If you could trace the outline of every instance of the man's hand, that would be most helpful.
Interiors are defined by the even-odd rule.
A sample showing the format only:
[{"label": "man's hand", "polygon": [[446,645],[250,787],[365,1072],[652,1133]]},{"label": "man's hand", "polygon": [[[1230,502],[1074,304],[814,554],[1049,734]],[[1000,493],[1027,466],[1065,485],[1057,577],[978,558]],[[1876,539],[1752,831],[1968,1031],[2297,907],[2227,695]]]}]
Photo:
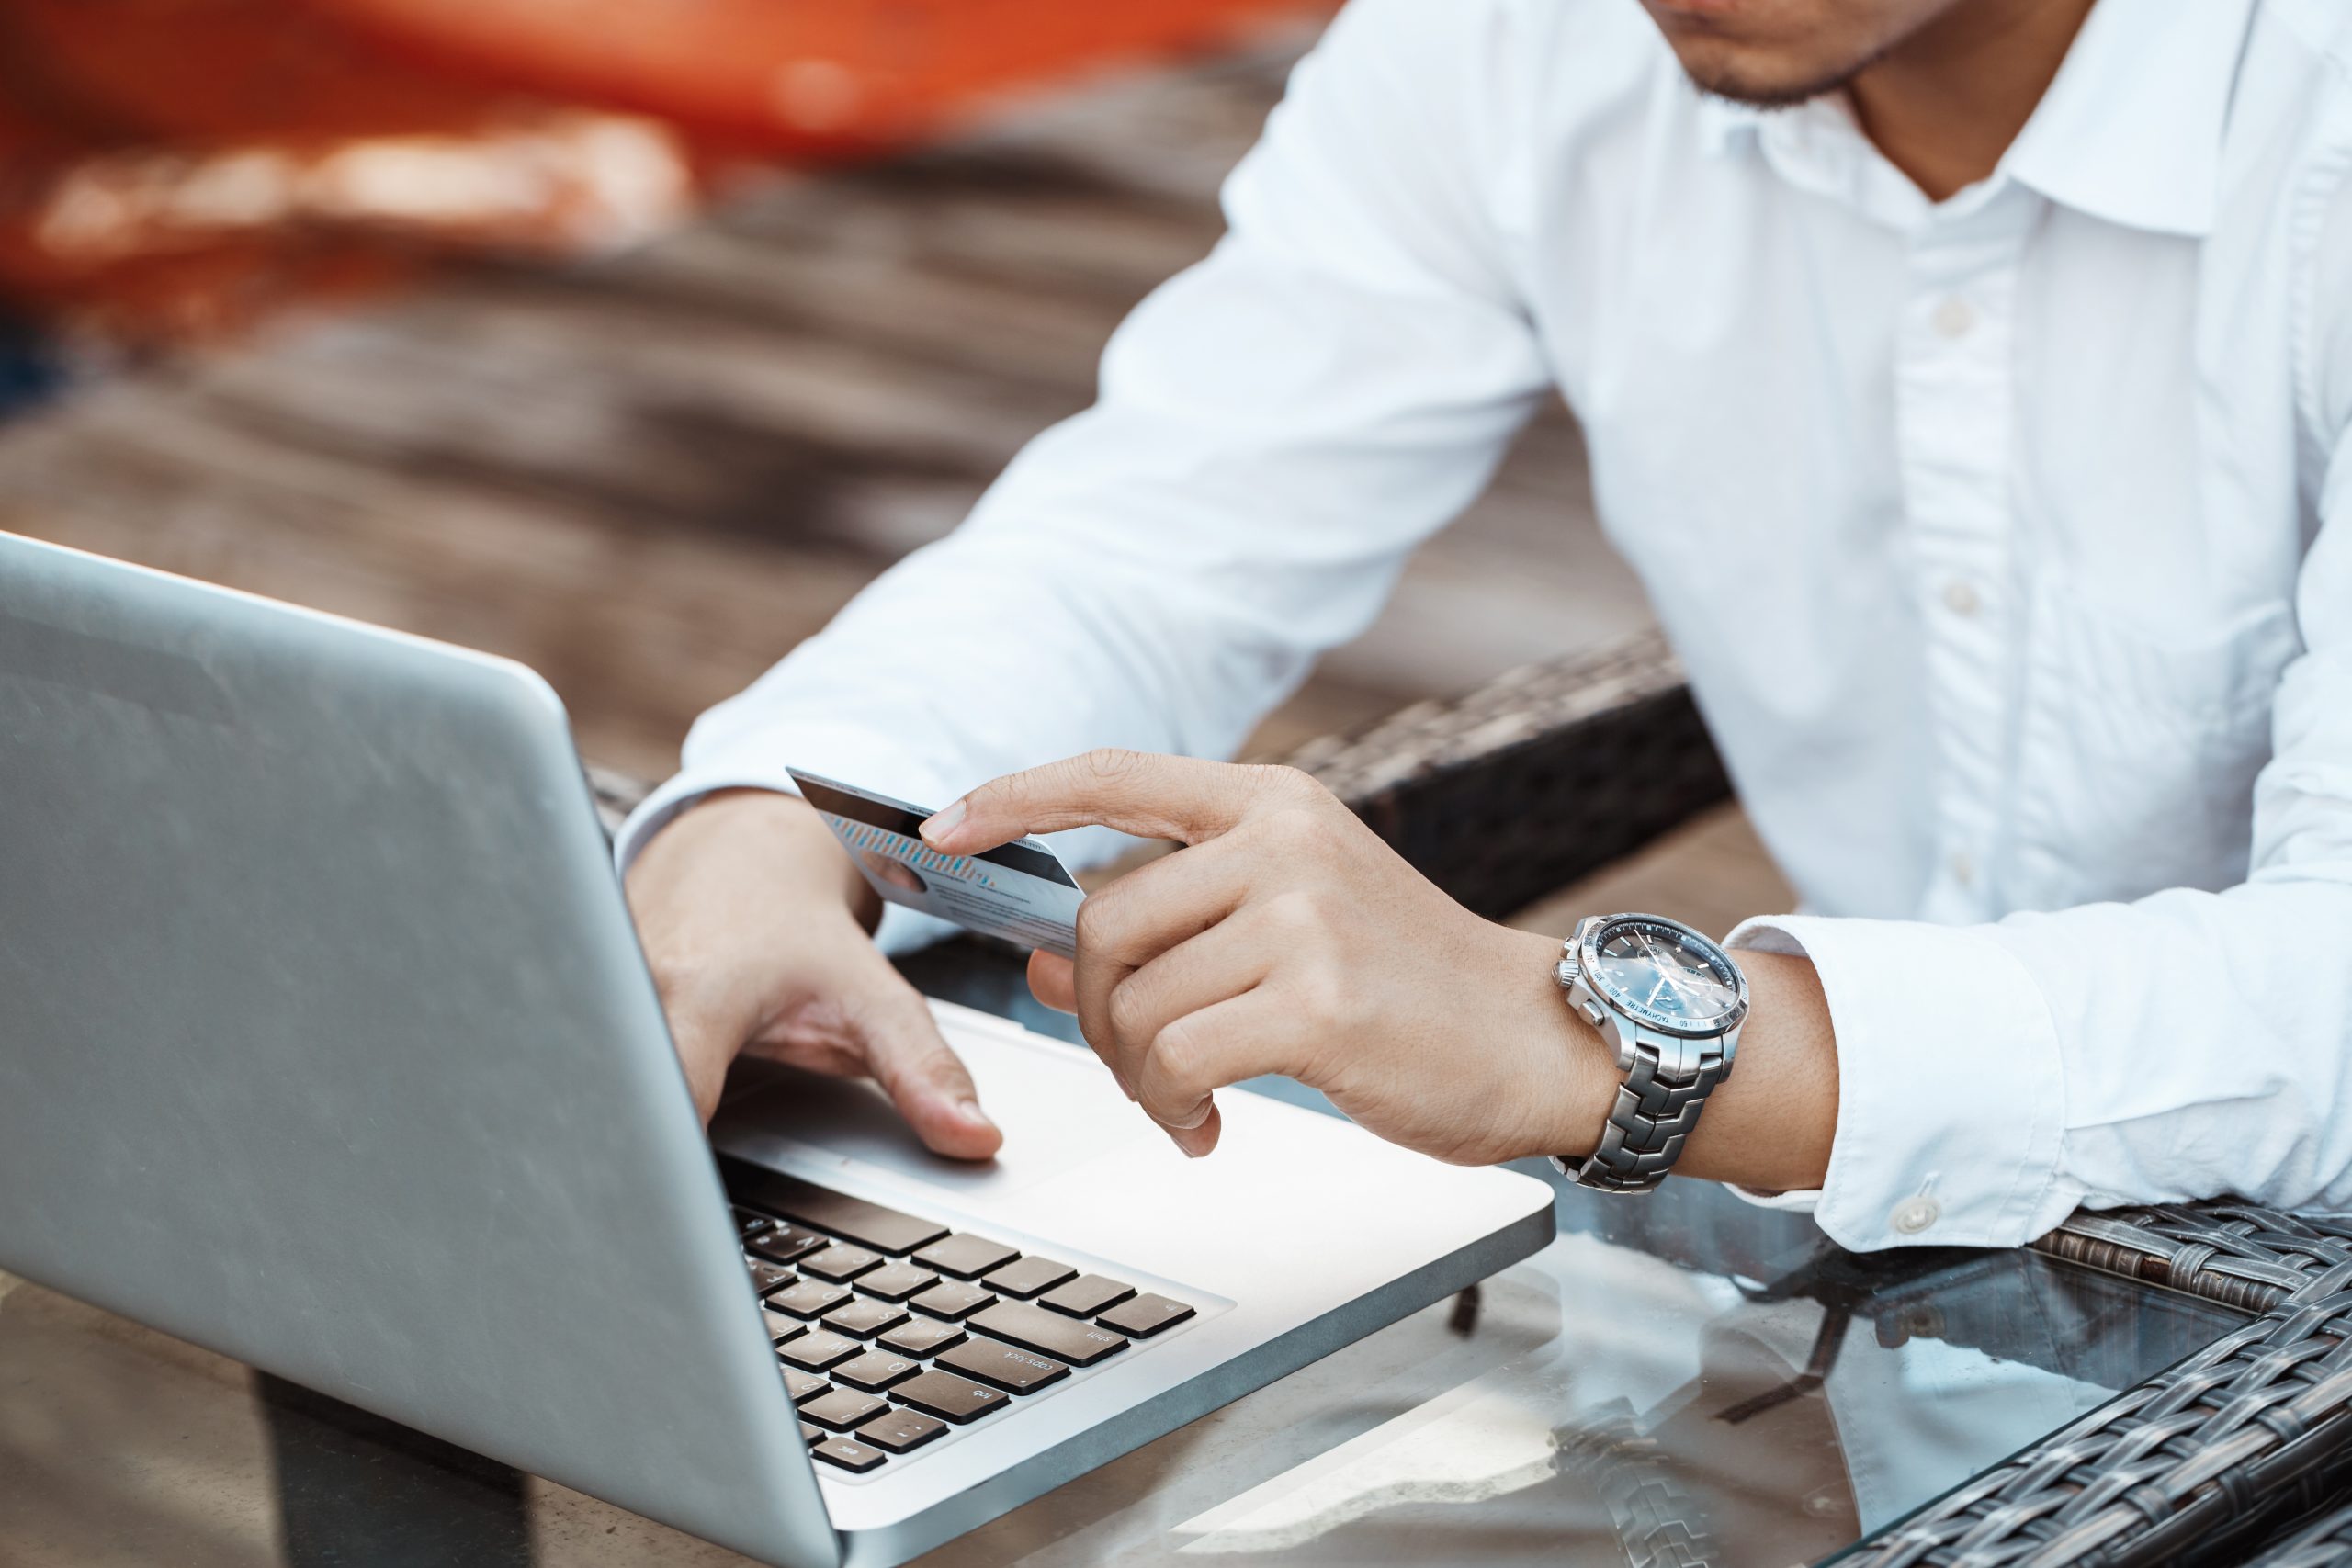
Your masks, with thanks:
[{"label": "man's hand", "polygon": [[649,841],[628,874],[628,895],[698,1110],[707,1122],[717,1107],[727,1067],[745,1049],[817,1071],[876,1079],[932,1150],[958,1158],[985,1159],[999,1149],[1002,1135],[980,1110],[969,1075],[942,1038],[924,1002],[874,946],[868,931],[879,905],[813,809],[797,797],[760,790],[717,793],[679,818]]},{"label": "man's hand", "polygon": [[972,853],[1026,834],[1094,824],[1188,845],[1098,890],[1080,907],[1077,964],[1038,953],[1030,978],[1041,1000],[1077,1013],[1082,1032],[1130,1095],[1189,1155],[1205,1155],[1219,1137],[1214,1089],[1261,1074],[1282,1074],[1321,1089],[1347,1114],[1387,1139],[1457,1164],[1589,1151],[1614,1091],[1614,1073],[1597,1034],[1571,1014],[1552,976],[1558,942],[1476,918],[1411,869],[1322,786],[1300,772],[1114,751],[1091,754],[993,781],[927,822],[923,836],[942,852]]}]

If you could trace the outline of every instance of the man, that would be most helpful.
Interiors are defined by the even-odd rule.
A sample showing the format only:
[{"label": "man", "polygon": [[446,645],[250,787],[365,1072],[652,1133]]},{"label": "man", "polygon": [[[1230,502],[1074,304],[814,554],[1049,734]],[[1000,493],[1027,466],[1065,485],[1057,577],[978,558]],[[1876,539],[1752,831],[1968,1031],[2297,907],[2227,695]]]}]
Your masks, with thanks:
[{"label": "man", "polygon": [[998,1139],[918,1003],[866,942],[860,884],[810,809],[784,795],[787,761],[918,799],[960,798],[925,829],[946,851],[1091,823],[1187,843],[1090,900],[1077,964],[1032,964],[1148,1112],[1195,1154],[1215,1143],[1214,1089],[1269,1070],[1315,1083],[1375,1131],[1450,1160],[1594,1154],[1623,1077],[1611,1048],[1552,981],[1557,944],[1477,920],[1440,896],[1302,779],[1216,763],[1323,650],[1368,622],[1413,545],[1472,498],[1532,401],[1556,383],[1585,427],[1600,513],[1673,636],[1748,809],[1809,912],[1747,922],[1728,942],[1753,999],[1736,1057],[1675,1168],[1804,1204],[1844,1245],[2019,1244],[2090,1203],[2245,1193],[2286,1205],[2352,1206],[2352,7],[2320,0],[1360,0],[1340,17],[1228,187],[1229,238],[1141,308],[1108,349],[1100,405],[1034,443],[952,538],[905,561],[761,682],[696,726],[684,767],[625,835],[632,897],[702,1104],[740,1047],[876,1077],[935,1149],[985,1157]]}]

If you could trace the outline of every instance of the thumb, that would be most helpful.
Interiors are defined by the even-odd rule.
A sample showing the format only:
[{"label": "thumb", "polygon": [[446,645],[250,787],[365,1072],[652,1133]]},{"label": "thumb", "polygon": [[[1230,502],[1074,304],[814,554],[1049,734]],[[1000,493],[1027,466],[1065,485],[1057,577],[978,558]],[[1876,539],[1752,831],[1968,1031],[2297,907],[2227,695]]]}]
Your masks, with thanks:
[{"label": "thumb", "polygon": [[1034,996],[1045,1006],[1066,1014],[1075,1014],[1078,1010],[1074,965],[1071,961],[1039,949],[1032,953],[1028,961],[1027,978]]},{"label": "thumb", "polygon": [[893,971],[887,971],[885,984],[874,987],[847,1020],[864,1052],[867,1069],[930,1150],[951,1157],[980,1161],[993,1156],[1002,1145],[1003,1134],[979,1106],[977,1090],[967,1069],[941,1035],[933,1016],[918,993]]}]

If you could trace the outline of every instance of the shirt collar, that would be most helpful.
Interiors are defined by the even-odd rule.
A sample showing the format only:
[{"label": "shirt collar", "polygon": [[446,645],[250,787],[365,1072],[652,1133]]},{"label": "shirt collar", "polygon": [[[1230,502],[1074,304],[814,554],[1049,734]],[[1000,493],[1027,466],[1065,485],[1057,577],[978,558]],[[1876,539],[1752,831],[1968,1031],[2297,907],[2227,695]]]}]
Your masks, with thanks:
[{"label": "shirt collar", "polygon": [[2007,170],[2050,199],[2115,223],[2165,232],[2201,236],[2211,229],[2217,205],[2222,143],[2254,0],[2098,0],[2042,101],[2002,162]]},{"label": "shirt collar", "polygon": [[[2222,137],[2254,0],[2098,0],[2049,89],[2000,164],[2002,172],[2063,205],[2118,224],[2199,237],[2210,231],[2216,207]],[[1701,145],[1719,152],[1740,133],[1789,115],[1808,118],[1820,105],[1777,112],[1703,96],[1699,105]]]}]

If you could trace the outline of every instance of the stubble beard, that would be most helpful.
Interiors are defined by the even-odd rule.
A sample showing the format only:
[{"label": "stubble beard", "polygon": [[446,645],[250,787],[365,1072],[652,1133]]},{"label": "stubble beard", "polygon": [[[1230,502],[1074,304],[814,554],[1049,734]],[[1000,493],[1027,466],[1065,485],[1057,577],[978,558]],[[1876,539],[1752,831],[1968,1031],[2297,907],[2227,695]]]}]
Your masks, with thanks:
[{"label": "stubble beard", "polygon": [[1854,79],[1884,58],[1891,46],[1883,46],[1847,66],[1792,83],[1746,81],[1736,70],[1704,73],[1685,62],[1685,73],[1702,94],[1736,105],[1770,111],[1790,109],[1845,89]]}]

